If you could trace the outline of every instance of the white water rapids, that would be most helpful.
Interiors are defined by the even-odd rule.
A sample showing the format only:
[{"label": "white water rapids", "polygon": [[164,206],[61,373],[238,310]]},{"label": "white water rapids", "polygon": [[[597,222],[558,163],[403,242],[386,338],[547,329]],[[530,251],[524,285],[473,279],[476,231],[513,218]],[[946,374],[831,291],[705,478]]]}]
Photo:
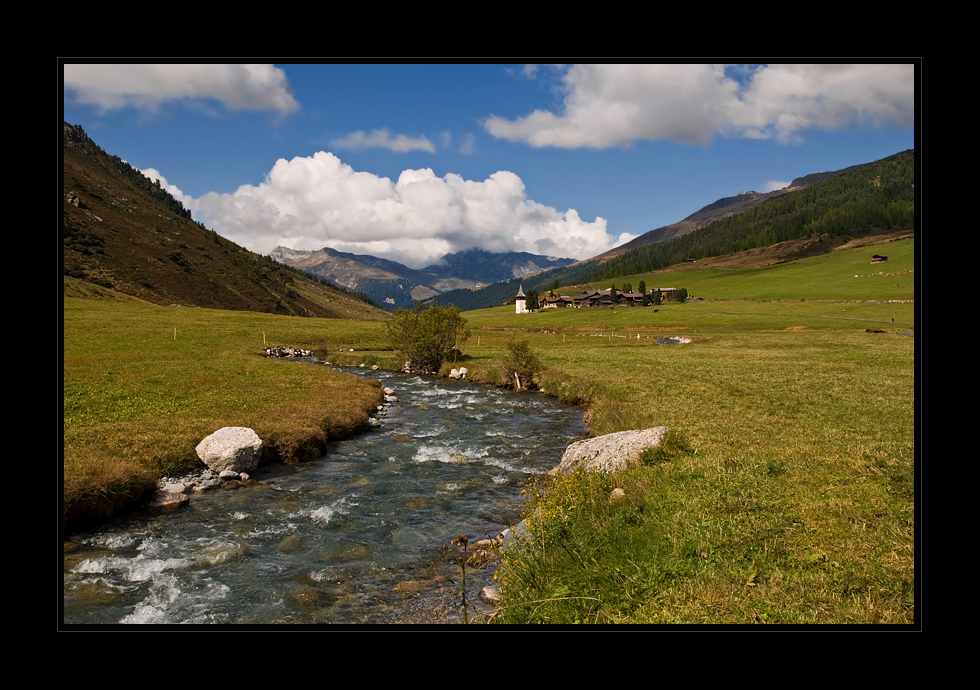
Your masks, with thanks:
[{"label": "white water rapids", "polygon": [[[323,458],[300,466],[259,468],[256,485],[192,496],[190,505],[172,515],[116,518],[97,530],[70,535],[77,547],[64,551],[63,624],[211,624],[432,622],[445,619],[453,571],[442,549],[459,533],[473,541],[496,533],[517,520],[521,488],[531,478],[557,465],[566,445],[587,435],[580,410],[539,394],[519,394],[461,381],[358,371],[396,390],[400,402],[393,405],[380,427],[348,441],[333,443]],[[467,575],[468,596],[475,600],[478,587],[492,578],[492,569]]]}]

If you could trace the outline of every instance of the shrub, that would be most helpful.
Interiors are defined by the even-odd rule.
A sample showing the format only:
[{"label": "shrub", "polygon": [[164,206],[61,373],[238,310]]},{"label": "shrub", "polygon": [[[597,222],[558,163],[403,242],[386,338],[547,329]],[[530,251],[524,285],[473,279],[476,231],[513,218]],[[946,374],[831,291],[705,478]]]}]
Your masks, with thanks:
[{"label": "shrub", "polygon": [[398,352],[411,371],[422,372],[437,372],[444,361],[449,360],[470,335],[470,329],[455,305],[441,306],[433,302],[427,307],[418,302],[413,309],[397,309],[387,324],[387,334],[389,343],[393,350]]},{"label": "shrub", "polygon": [[534,378],[543,368],[540,360],[525,336],[514,336],[507,344],[508,353],[497,366],[506,385],[516,388],[533,389],[538,385],[534,382]]}]

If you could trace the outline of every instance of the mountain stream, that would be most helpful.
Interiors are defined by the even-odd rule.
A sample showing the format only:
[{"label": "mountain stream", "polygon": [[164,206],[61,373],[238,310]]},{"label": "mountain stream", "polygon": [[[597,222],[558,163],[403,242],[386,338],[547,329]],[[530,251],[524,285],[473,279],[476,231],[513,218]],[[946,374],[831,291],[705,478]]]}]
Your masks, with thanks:
[{"label": "mountain stream", "polygon": [[[358,375],[376,379],[396,391],[398,399],[381,418],[381,425],[351,440],[332,443],[323,459],[294,466],[277,465],[259,468],[251,485],[192,495],[190,504],[170,515],[118,517],[96,529],[71,535],[74,548],[64,550],[63,621],[65,625],[120,624],[436,623],[457,621],[459,570],[444,549],[457,534],[466,535],[471,544],[519,521],[521,489],[532,478],[557,465],[567,444],[587,436],[581,410],[540,394],[511,392],[469,382],[358,370]],[[480,569],[466,568],[467,600],[479,606],[478,589],[492,582],[493,565]]]}]

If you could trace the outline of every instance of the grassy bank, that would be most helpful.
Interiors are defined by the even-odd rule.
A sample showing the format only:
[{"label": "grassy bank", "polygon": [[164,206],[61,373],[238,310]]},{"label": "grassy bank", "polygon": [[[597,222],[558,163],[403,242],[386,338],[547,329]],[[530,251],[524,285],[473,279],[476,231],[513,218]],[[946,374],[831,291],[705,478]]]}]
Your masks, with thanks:
[{"label": "grassy bank", "polygon": [[328,439],[346,438],[366,426],[368,415],[380,401],[380,389],[374,384],[321,367],[267,359],[262,352],[264,345],[290,345],[333,352],[343,347],[380,347],[381,322],[283,317],[257,313],[156,306],[107,294],[100,299],[66,296],[63,316],[64,520],[107,514],[146,492],[160,476],[202,466],[193,449],[203,437],[224,426],[251,426],[266,443],[265,458],[292,461],[318,455]]},{"label": "grassy bank", "polygon": [[[615,480],[626,490],[627,501],[615,507],[605,505],[605,493],[591,496],[594,514],[563,500],[561,490],[542,503],[550,511],[580,511],[563,540],[534,555],[533,577],[510,582],[504,620],[619,622],[910,622],[912,613],[914,518],[914,340],[893,332],[865,333],[874,322],[840,321],[816,310],[807,316],[764,315],[765,305],[754,305],[736,316],[709,312],[706,305],[691,303],[660,310],[670,327],[659,332],[692,338],[688,345],[661,346],[635,324],[623,324],[612,333],[640,333],[641,340],[593,337],[568,335],[531,335],[545,363],[553,369],[543,380],[568,398],[588,398],[594,434],[665,425],[684,433],[694,451],[665,464],[644,468]],[[594,600],[563,599],[570,591]]]},{"label": "grassy bank", "polygon": [[[666,425],[680,442],[644,466],[615,477],[581,475],[528,487],[526,515],[536,520],[536,538],[522,554],[511,553],[499,571],[505,598],[496,620],[508,623],[643,623],[910,624],[915,616],[915,340],[899,332],[913,327],[914,304],[885,301],[914,299],[914,245],[895,243],[863,253],[888,253],[890,262],[872,267],[865,256],[843,253],[810,258],[807,271],[788,263],[740,282],[734,272],[680,272],[643,277],[648,285],[669,284],[718,301],[667,303],[658,308],[564,309],[516,316],[513,306],[464,313],[473,332],[460,361],[474,380],[502,384],[497,367],[514,335],[524,335],[545,366],[537,381],[551,396],[588,405],[589,428],[596,434]],[[330,352],[334,362],[398,367],[396,355],[385,349],[383,324],[157,307],[65,298],[65,504],[97,505],[172,468],[196,463],[192,448],[201,437],[223,425],[253,426],[263,438],[294,429],[300,438],[315,438],[315,429],[356,427],[378,392],[362,381],[319,368],[263,359],[262,343],[287,344]],[[689,337],[689,345],[658,345],[656,337]],[[623,501],[608,502],[613,487],[624,489]]]},{"label": "grassy bank", "polygon": [[[691,302],[652,309],[558,310],[519,316],[504,308],[468,314],[479,344],[469,343],[466,367],[492,380],[492,362],[503,354],[506,339],[523,331],[548,368],[540,377],[545,389],[567,400],[587,400],[593,434],[666,425],[677,431],[688,447],[615,478],[579,475],[529,489],[525,510],[537,527],[537,540],[520,556],[511,554],[498,574],[506,597],[496,620],[507,623],[657,623],[910,624],[914,621],[915,431],[915,338],[899,334],[914,322],[913,305],[904,302]],[[723,274],[715,284],[705,276],[704,289],[717,287],[717,298],[744,299],[743,288]],[[656,336],[685,336],[691,344],[658,346]],[[626,499],[610,505],[609,490],[623,487]],[[862,290],[851,290],[852,300],[875,299]],[[800,286],[814,283],[805,273]],[[835,286],[847,274],[837,271]],[[781,289],[794,291],[791,279]]]}]

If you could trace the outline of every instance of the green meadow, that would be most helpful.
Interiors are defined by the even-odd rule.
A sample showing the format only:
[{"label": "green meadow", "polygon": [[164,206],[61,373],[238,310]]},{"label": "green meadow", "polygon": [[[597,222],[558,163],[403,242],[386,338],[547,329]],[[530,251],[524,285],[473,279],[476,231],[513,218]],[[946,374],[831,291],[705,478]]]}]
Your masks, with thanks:
[{"label": "green meadow", "polygon": [[[585,404],[593,434],[664,425],[674,430],[677,443],[648,464],[616,477],[574,476],[529,487],[525,513],[538,532],[520,556],[508,555],[498,573],[506,597],[495,620],[508,623],[912,624],[914,620],[915,358],[913,303],[879,301],[914,299],[912,242],[886,244],[889,262],[870,266],[867,249],[842,252],[801,262],[739,272],[692,269],[618,279],[614,283],[668,284],[724,301],[668,302],[656,308],[564,309],[517,316],[505,307],[468,314],[475,338],[465,349],[472,357],[465,364],[478,378],[495,379],[493,362],[504,354],[507,339],[525,333],[547,368],[538,378],[547,393]],[[909,271],[887,286],[884,275],[852,283],[859,276],[903,270]],[[687,344],[659,345],[656,337],[690,338]],[[626,498],[611,505],[607,496],[618,486]]]},{"label": "green meadow", "polygon": [[[519,550],[506,554],[496,573],[504,595],[495,623],[912,624],[915,620],[915,352],[913,303],[914,295],[914,243],[901,241],[758,269],[731,271],[692,268],[617,279],[609,283],[686,288],[696,300],[644,308],[560,309],[517,315],[512,306],[463,313],[473,331],[458,362],[473,380],[502,385],[498,365],[514,336],[525,336],[543,364],[535,383],[547,393],[569,403],[569,414],[585,414],[593,435],[656,426],[671,427],[671,442],[641,466],[615,477],[577,475],[527,486],[526,514],[536,535]],[[263,359],[262,342],[309,347],[343,363],[398,368],[398,357],[384,345],[384,322],[311,319],[65,298],[65,497],[107,495],[126,483],[118,475],[147,481],[172,467],[192,466],[195,442],[221,425],[246,425],[268,435],[282,434],[284,453],[321,427],[357,429],[378,391],[329,370]],[[687,344],[660,345],[657,337],[686,337]],[[888,263],[870,265],[872,253],[888,254]],[[623,488],[624,499],[610,503],[611,489]]]},{"label": "green meadow", "polygon": [[295,364],[264,358],[265,345],[294,345],[326,353],[359,346],[379,348],[380,322],[292,318],[258,313],[157,306],[100,289],[95,295],[82,282],[66,279],[63,319],[63,505],[65,522],[108,514],[144,494],[162,476],[202,467],[194,449],[201,439],[223,426],[249,426],[262,437],[272,459],[295,461],[318,455],[329,439],[342,438],[364,429],[381,396],[380,389],[362,380],[321,367]]},{"label": "green meadow", "polygon": [[[883,244],[839,251],[780,264],[748,269],[723,269],[699,268],[697,264],[682,264],[671,270],[616,279],[595,284],[596,289],[606,289],[612,283],[621,289],[626,280],[636,288],[642,279],[648,287],[686,287],[691,297],[705,299],[790,300],[904,300],[914,299],[914,239],[904,239]],[[888,261],[872,265],[869,258],[875,254],[887,255]]]}]

